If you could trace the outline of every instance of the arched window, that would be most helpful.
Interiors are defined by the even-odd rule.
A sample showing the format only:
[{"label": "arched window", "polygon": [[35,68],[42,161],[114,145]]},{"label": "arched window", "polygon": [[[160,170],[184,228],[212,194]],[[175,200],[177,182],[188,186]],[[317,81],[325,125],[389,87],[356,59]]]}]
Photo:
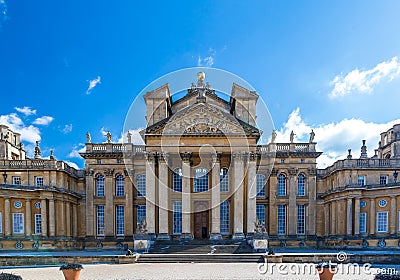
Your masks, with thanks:
[{"label": "arched window", "polygon": [[220,173],[220,191],[223,192],[228,192],[229,190],[229,182],[228,169],[226,168],[221,168]]},{"label": "arched window", "polygon": [[203,192],[208,191],[208,173],[207,169],[203,168],[196,168],[194,172],[194,192]]},{"label": "arched window", "polygon": [[121,175],[117,175],[116,179],[116,183],[115,196],[119,197],[123,197],[124,195],[124,179],[123,175],[119,174]]},{"label": "arched window", "polygon": [[182,172],[181,168],[176,168],[173,173],[173,190],[177,192],[182,192]]},{"label": "arched window", "polygon": [[140,175],[137,175],[137,180],[136,184],[137,192],[137,197],[145,197],[146,195],[146,175],[142,174],[138,174]]},{"label": "arched window", "polygon": [[100,197],[104,197],[104,176],[102,175],[98,175],[96,178],[96,196]]},{"label": "arched window", "polygon": [[261,174],[257,174],[256,177],[256,183],[257,197],[264,197],[266,196],[265,181],[265,176]]},{"label": "arched window", "polygon": [[305,196],[305,176],[303,174],[299,174],[298,177],[298,196]]},{"label": "arched window", "polygon": [[286,196],[286,177],[283,173],[279,174],[278,179],[278,194],[276,195],[281,196]]}]

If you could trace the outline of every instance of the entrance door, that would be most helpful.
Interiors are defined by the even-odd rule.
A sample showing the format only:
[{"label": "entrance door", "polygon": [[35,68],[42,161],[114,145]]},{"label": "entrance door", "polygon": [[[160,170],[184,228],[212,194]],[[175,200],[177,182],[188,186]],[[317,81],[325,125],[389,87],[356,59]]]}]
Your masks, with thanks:
[{"label": "entrance door", "polygon": [[209,222],[209,218],[208,203],[206,202],[198,201],[200,202],[195,202],[194,225],[194,238],[200,239],[204,239],[208,238],[209,229],[208,228]]}]

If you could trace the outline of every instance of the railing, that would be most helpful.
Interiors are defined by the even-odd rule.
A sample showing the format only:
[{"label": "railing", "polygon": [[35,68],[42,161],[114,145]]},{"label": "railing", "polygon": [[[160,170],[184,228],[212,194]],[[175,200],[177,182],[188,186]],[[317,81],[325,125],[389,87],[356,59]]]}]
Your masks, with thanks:
[{"label": "railing", "polygon": [[71,190],[60,187],[50,186],[42,186],[20,185],[4,184],[0,184],[0,189],[7,189],[26,190],[42,190],[55,191],[57,192],[70,194],[80,198],[82,196],[81,194]]},{"label": "railing", "polygon": [[337,170],[347,169],[351,169],[360,168],[360,169],[379,168],[400,169],[400,159],[347,159],[343,160],[336,161],[332,166],[326,167],[328,168],[318,170],[318,175],[323,176],[328,175]]},{"label": "railing", "polygon": [[144,153],[145,151],[145,146],[143,145],[134,145],[130,143],[110,143],[98,144],[94,144],[88,143],[90,144],[86,144],[86,153],[122,153],[129,152],[140,153]]},{"label": "railing", "polygon": [[392,183],[382,184],[369,184],[365,185],[351,184],[345,185],[345,186],[327,190],[326,192],[319,195],[323,197],[332,193],[345,191],[346,190],[363,190],[378,189],[385,188],[398,187],[400,186],[400,182],[390,182]]}]

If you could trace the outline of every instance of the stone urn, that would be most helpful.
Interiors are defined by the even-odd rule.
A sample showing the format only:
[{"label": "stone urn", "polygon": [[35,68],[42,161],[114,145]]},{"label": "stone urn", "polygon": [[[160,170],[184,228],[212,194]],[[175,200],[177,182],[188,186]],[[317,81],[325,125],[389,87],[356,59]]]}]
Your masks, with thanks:
[{"label": "stone urn", "polygon": [[331,263],[320,263],[316,265],[316,267],[320,280],[332,280],[334,275],[335,274],[338,266]]},{"label": "stone urn", "polygon": [[79,280],[80,274],[83,267],[81,264],[65,264],[60,267],[60,270],[63,272],[65,280]]}]

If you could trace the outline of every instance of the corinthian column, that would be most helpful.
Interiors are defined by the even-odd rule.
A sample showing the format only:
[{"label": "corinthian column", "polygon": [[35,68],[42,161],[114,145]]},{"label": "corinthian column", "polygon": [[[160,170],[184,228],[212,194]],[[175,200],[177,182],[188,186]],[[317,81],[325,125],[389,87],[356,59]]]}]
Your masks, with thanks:
[{"label": "corinthian column", "polygon": [[211,200],[211,222],[212,220],[211,227],[211,234],[210,239],[221,239],[222,237],[220,233],[220,205],[221,201],[220,196],[220,158],[221,154],[215,152],[212,156],[212,177]]},{"label": "corinthian column", "polygon": [[[250,156],[248,164],[247,179],[247,233],[249,234],[254,233],[254,224],[256,220],[256,197],[257,193],[256,186],[256,154],[252,153]],[[264,228],[268,228],[266,224]]]},{"label": "corinthian column", "polygon": [[193,238],[191,231],[191,199],[190,176],[190,163],[191,153],[186,152],[181,154],[182,160],[182,238]]},{"label": "corinthian column", "polygon": [[243,227],[243,214],[244,210],[243,199],[243,192],[244,170],[244,155],[240,152],[236,152],[233,154],[234,168],[234,182],[233,187],[234,185],[234,234],[232,238],[236,239],[240,239],[244,238]]},{"label": "corinthian column", "polygon": [[156,230],[155,229],[156,215],[155,211],[156,195],[156,183],[155,164],[155,160],[156,152],[147,152],[146,155],[146,212],[146,217],[147,229],[149,234],[155,234]]},{"label": "corinthian column", "polygon": [[160,155],[158,165],[159,163],[159,230],[158,239],[170,239],[169,232],[169,221],[168,217],[169,201],[168,173],[168,154],[164,152]]}]

